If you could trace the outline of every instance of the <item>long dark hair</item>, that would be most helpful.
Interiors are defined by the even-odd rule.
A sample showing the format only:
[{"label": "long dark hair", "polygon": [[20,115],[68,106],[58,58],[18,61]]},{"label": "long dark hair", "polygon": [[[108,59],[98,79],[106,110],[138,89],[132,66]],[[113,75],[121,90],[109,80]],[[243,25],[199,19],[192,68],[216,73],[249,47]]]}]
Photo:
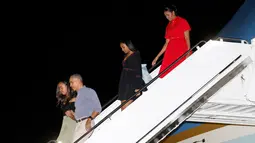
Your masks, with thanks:
[{"label": "long dark hair", "polygon": [[[57,106],[61,105],[59,106],[61,106],[65,104],[74,97],[78,96],[77,95],[77,92],[72,90],[71,89],[70,85],[66,82],[64,81],[60,81],[57,85],[56,94],[57,102]],[[60,90],[58,85],[61,83],[64,84],[67,88],[67,95],[65,95],[61,94]]]},{"label": "long dark hair", "polygon": [[129,49],[134,52],[137,51],[137,50],[131,40],[120,40],[120,43],[122,43],[126,44]]}]

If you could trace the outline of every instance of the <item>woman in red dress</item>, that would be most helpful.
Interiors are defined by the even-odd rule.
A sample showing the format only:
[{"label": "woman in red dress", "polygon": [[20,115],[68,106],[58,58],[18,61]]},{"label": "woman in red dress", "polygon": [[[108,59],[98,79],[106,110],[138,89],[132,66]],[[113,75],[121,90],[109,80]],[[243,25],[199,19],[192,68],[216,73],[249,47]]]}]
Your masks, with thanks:
[{"label": "woman in red dress", "polygon": [[[155,58],[152,63],[152,67],[156,63],[159,57],[164,53],[164,56],[160,70],[161,73],[164,69],[165,69],[171,64],[188,50],[190,49],[190,41],[189,32],[191,29],[187,21],[183,18],[179,16],[177,16],[177,10],[175,6],[171,5],[172,6],[165,7],[164,12],[165,17],[169,20],[169,22],[166,28],[165,34],[165,38],[166,40],[164,45],[162,49]],[[168,73],[181,63],[183,61],[187,58],[183,58],[163,74],[159,77],[162,78]]]}]

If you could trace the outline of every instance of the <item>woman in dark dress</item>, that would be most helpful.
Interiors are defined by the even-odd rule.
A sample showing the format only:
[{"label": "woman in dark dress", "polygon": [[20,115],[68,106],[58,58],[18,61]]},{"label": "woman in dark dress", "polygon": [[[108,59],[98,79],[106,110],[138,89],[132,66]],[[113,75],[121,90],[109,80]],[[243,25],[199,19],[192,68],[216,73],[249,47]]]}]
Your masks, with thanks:
[{"label": "woman in dark dress", "polygon": [[61,128],[57,141],[59,141],[67,143],[71,143],[72,141],[73,134],[76,124],[75,118],[74,116],[75,108],[74,104],[75,102],[76,92],[72,92],[70,87],[67,82],[62,81],[58,83],[57,88],[56,95],[57,101],[58,99],[57,105],[59,105],[63,112],[63,119]]},{"label": "woman in dark dress", "polygon": [[[118,99],[121,100],[121,103],[125,102],[127,100],[135,94],[135,92],[136,92],[145,85],[145,84],[142,78],[141,61],[140,52],[137,50],[135,48],[133,44],[130,40],[120,41],[120,46],[122,50],[125,54],[124,61],[123,59],[122,66],[123,66],[119,84],[119,88],[118,95],[119,95]],[[134,101],[134,99],[129,101],[121,108],[123,110]]]}]

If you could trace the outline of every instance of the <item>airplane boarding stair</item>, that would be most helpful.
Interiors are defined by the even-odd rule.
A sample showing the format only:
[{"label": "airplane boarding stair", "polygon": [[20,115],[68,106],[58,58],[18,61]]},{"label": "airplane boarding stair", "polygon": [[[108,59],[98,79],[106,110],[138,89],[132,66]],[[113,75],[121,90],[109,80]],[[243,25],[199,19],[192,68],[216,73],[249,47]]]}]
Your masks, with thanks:
[{"label": "airplane boarding stair", "polygon": [[[231,84],[237,77],[247,75],[244,71],[248,68],[254,69],[253,59],[251,45],[245,42],[229,42],[214,40],[210,40],[200,47],[198,45],[198,50],[163,78],[159,78],[158,72],[160,67],[157,67],[151,74],[153,78],[150,82],[146,84],[148,91],[145,92],[136,100],[123,111],[120,111],[121,103],[117,100],[104,110],[95,120],[96,124],[92,129],[94,130],[92,135],[85,143],[100,143],[104,142],[109,143],[133,143],[158,142],[165,138],[168,134],[180,125],[184,121],[191,118],[209,101],[214,98],[217,94],[222,95],[226,93],[231,93],[231,85],[239,85],[237,84]],[[249,110],[245,119],[249,125],[253,125],[255,117],[254,112],[254,104],[249,101]],[[197,121],[203,119],[200,114],[192,119]],[[187,52],[182,57],[186,56]]]},{"label": "airplane boarding stair", "polygon": [[[255,126],[255,69],[255,62],[249,65],[241,72],[236,76],[228,83],[223,87],[205,104],[196,111],[187,121],[198,122],[222,123],[224,124],[245,125],[250,125]],[[251,50],[251,57],[254,62],[255,59],[255,46]],[[244,44],[249,42],[242,40],[236,40],[234,41],[238,41]],[[255,44],[255,40],[254,43]]]}]

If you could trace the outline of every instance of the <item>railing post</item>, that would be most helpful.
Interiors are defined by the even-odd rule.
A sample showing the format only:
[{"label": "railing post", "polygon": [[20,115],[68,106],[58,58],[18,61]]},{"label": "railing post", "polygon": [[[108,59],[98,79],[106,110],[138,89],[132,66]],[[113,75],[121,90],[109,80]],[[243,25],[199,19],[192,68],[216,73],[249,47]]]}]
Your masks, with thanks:
[{"label": "railing post", "polygon": [[[255,36],[251,41],[252,55],[252,59],[255,63]],[[255,65],[255,64],[254,63],[254,65]]]}]

